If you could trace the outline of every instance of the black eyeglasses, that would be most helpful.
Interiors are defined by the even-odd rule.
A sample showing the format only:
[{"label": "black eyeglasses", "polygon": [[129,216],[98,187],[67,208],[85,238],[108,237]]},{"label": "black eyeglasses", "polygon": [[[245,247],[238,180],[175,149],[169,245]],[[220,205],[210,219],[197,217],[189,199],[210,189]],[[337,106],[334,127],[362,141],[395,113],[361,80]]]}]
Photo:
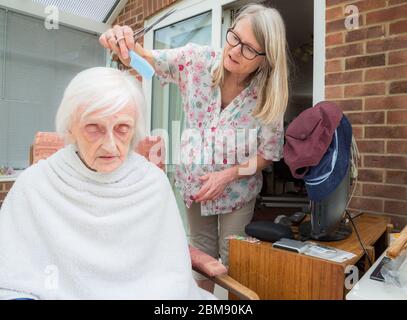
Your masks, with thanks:
[{"label": "black eyeglasses", "polygon": [[261,53],[256,50],[250,46],[246,44],[244,44],[238,36],[234,33],[232,29],[228,29],[227,33],[226,34],[226,39],[227,43],[233,47],[237,47],[240,43],[241,47],[241,53],[243,57],[249,60],[253,60],[254,59],[258,56],[263,56],[267,55],[265,53]]}]

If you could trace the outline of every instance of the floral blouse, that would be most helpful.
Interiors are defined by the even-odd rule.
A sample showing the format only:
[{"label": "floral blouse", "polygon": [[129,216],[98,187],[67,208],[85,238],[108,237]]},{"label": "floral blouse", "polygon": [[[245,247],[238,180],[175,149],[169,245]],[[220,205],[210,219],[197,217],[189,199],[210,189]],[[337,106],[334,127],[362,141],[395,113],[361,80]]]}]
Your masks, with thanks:
[{"label": "floral blouse", "polygon": [[[187,207],[191,207],[193,196],[200,190],[202,183],[198,178],[210,172],[220,171],[244,162],[257,154],[267,160],[277,161],[282,158],[283,140],[283,119],[276,125],[263,125],[251,115],[256,104],[257,92],[253,82],[247,87],[225,108],[221,110],[221,92],[219,87],[212,87],[212,73],[220,63],[221,51],[215,51],[209,47],[192,44],[188,44],[183,47],[174,49],[152,50],[156,74],[162,86],[170,82],[178,85],[182,98],[182,104],[185,115],[186,128],[182,134],[180,151],[181,161],[176,167],[175,174],[175,185],[179,190]],[[239,209],[256,197],[262,187],[262,173],[250,174],[229,184],[221,196],[214,200],[201,203],[201,215],[206,216],[227,213]]]}]

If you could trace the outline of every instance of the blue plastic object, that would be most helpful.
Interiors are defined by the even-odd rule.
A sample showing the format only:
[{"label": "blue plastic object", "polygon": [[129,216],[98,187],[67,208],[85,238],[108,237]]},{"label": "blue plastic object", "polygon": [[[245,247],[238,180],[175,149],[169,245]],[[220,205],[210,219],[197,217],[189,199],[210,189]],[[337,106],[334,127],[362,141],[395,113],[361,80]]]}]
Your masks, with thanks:
[{"label": "blue plastic object", "polygon": [[151,79],[155,72],[155,71],[151,65],[143,58],[139,55],[134,52],[136,51],[131,50],[130,52],[129,50],[130,60],[130,66],[134,69],[144,78]]}]

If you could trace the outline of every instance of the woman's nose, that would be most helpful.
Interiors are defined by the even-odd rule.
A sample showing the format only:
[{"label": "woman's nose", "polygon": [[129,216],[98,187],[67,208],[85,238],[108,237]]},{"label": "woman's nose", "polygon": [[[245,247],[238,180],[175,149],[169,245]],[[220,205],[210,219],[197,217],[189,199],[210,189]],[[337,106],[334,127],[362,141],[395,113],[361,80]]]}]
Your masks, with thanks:
[{"label": "woman's nose", "polygon": [[110,153],[112,153],[116,151],[116,145],[115,140],[113,134],[113,132],[110,132],[106,133],[102,146],[102,148],[106,151]]},{"label": "woman's nose", "polygon": [[241,55],[241,45],[240,43],[234,47],[233,46],[229,52],[233,52],[233,56],[234,55],[238,57],[242,56]]}]

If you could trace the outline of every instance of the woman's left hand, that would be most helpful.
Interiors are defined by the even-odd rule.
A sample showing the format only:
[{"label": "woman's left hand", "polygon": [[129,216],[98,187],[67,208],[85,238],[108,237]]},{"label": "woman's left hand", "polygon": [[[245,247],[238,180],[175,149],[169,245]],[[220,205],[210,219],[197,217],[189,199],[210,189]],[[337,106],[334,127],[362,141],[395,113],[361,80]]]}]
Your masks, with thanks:
[{"label": "woman's left hand", "polygon": [[214,172],[208,173],[200,177],[200,181],[204,183],[198,192],[194,197],[194,201],[199,202],[213,200],[217,199],[224,191],[227,185],[233,180],[233,176],[231,172],[227,170],[222,170],[224,171]]}]

